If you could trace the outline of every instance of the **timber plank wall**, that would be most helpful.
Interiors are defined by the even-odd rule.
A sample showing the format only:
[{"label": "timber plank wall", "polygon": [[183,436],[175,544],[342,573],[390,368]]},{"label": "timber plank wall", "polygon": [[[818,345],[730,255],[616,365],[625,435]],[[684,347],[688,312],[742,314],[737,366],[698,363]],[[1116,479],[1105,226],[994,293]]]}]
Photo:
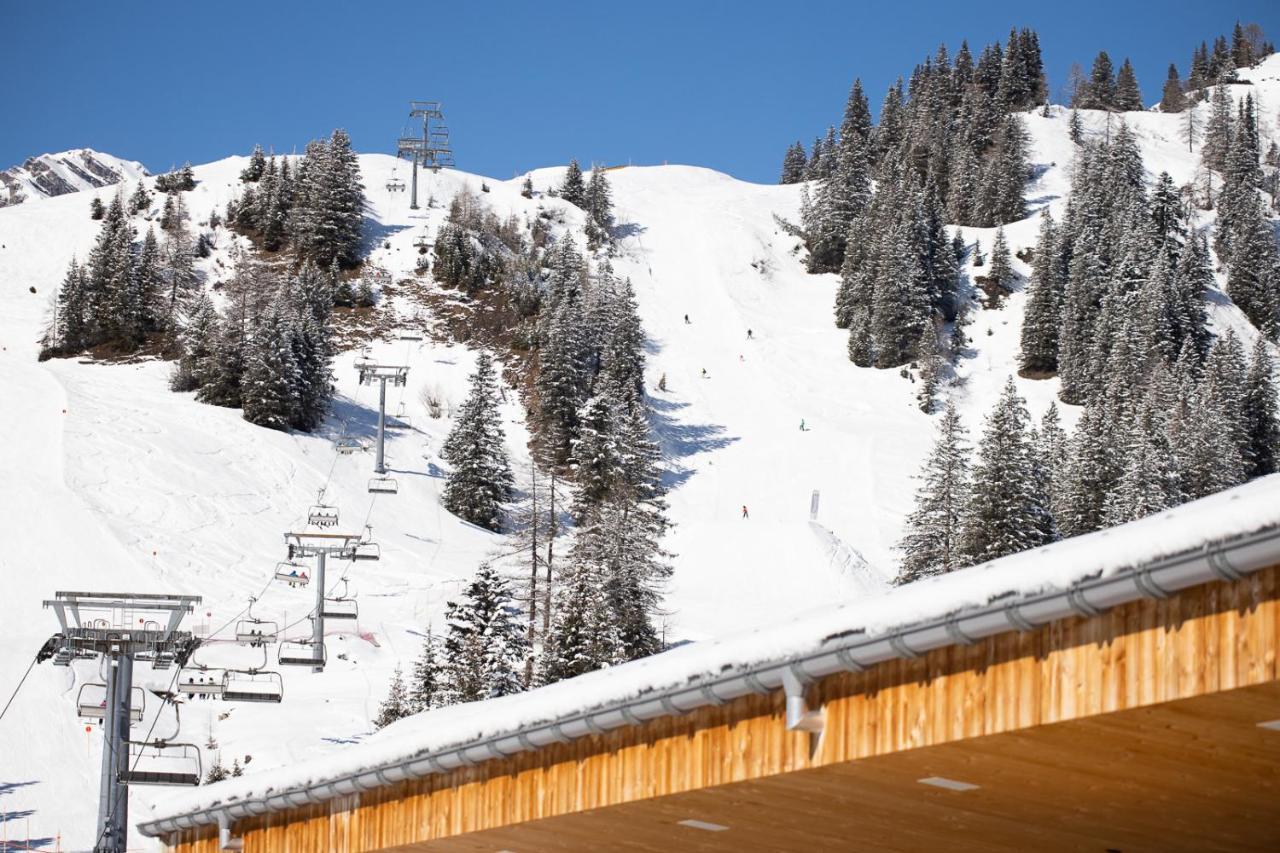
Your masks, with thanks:
[{"label": "timber plank wall", "polygon": [[[1276,679],[1280,638],[1280,569],[1277,565],[1235,582],[1217,582],[1183,591],[1165,600],[1140,600],[1091,617],[1060,620],[1028,633],[1014,632],[826,678],[809,690],[810,705],[826,711],[822,736],[786,731],[783,692],[754,696],[516,756],[305,807],[238,821],[234,829],[250,853],[319,850],[353,853],[433,840],[529,821],[1033,727],[1266,683]],[[172,834],[166,839],[174,850],[209,853],[219,850],[215,826]]]}]

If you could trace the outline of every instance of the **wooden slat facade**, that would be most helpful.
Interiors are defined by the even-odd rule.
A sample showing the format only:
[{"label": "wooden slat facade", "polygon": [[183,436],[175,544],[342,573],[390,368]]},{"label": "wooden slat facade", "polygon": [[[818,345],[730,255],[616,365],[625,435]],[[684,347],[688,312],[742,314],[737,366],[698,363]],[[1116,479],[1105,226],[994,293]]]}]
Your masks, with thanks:
[{"label": "wooden slat facade", "polygon": [[[1141,600],[1091,618],[1065,619],[1026,633],[1011,633],[825,679],[810,690],[810,704],[826,713],[822,735],[786,731],[782,691],[732,702],[326,803],[241,821],[235,826],[246,851],[497,850],[636,850],[923,849],[1027,850],[1251,850],[1280,838],[1280,733],[1256,725],[1280,717],[1280,566],[1235,582],[1206,584],[1163,600]],[[212,853],[219,845],[211,827],[169,837],[173,850]],[[981,785],[969,793],[926,788],[916,780],[939,775]],[[691,818],[730,826],[724,833],[690,829],[677,822]]]}]

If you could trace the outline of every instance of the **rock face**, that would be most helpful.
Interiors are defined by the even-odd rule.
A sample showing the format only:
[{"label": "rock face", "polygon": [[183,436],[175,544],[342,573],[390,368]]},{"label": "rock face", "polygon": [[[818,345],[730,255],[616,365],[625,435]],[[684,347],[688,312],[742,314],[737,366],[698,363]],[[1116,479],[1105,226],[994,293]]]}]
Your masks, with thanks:
[{"label": "rock face", "polygon": [[70,151],[41,155],[29,158],[23,163],[0,172],[0,207],[21,203],[29,199],[49,197],[116,184],[126,180],[137,180],[149,174],[141,163],[125,160],[89,149],[78,149]]}]

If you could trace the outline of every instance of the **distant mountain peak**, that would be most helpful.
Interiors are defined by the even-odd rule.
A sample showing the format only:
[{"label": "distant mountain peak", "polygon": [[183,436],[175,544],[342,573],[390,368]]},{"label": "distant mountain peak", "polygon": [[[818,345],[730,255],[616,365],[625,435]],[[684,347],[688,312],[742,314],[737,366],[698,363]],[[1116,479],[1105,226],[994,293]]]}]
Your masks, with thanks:
[{"label": "distant mountain peak", "polygon": [[148,172],[141,163],[126,160],[86,148],[43,154],[28,158],[23,163],[0,172],[0,208],[32,199],[46,198],[89,189],[95,189],[146,176]]}]

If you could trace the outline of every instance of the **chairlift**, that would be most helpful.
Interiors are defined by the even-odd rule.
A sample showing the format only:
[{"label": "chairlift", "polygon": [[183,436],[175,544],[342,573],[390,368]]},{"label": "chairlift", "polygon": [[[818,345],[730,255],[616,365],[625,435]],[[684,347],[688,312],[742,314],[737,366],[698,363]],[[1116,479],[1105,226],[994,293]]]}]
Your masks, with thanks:
[{"label": "chairlift", "polygon": [[176,660],[176,654],[172,651],[167,651],[163,650],[156,653],[152,662],[152,667],[154,671],[164,671],[170,668]]},{"label": "chairlift", "polygon": [[339,519],[338,508],[325,504],[320,500],[308,509],[308,524],[324,528],[336,526]]},{"label": "chairlift", "polygon": [[57,649],[52,659],[52,663],[56,666],[69,667],[73,657],[73,653],[71,649],[64,646]]},{"label": "chairlift", "polygon": [[398,482],[393,478],[383,476],[372,478],[368,483],[368,492],[376,494],[394,494],[398,493]]},{"label": "chairlift", "polygon": [[327,652],[324,644],[308,640],[303,641],[282,641],[278,653],[278,663],[283,666],[316,666],[323,667],[327,661]]},{"label": "chairlift", "polygon": [[202,778],[202,763],[200,749],[193,744],[157,741],[127,741],[129,757],[126,769],[120,772],[118,780],[129,785],[180,785],[191,786],[200,785]]},{"label": "chairlift", "polygon": [[221,696],[224,689],[224,680],[217,677],[204,668],[180,669],[179,677],[174,690],[180,694],[191,697],[200,696]]},{"label": "chairlift", "polygon": [[335,447],[338,453],[345,455],[349,455],[359,451],[367,450],[366,444],[361,440],[354,437],[344,436],[337,439],[335,443]]},{"label": "chairlift", "polygon": [[360,542],[355,545],[352,557],[352,560],[359,561],[374,561],[380,559],[380,547],[377,543],[371,542]]},{"label": "chairlift", "polygon": [[325,619],[357,620],[358,616],[358,605],[354,599],[340,598],[324,598],[322,613]]},{"label": "chairlift", "polygon": [[404,332],[399,335],[399,340],[414,342],[421,342],[424,337],[420,334],[412,332]]},{"label": "chairlift", "polygon": [[[82,685],[77,695],[77,713],[82,719],[104,721],[107,715],[107,684],[91,682]],[[141,687],[131,687],[130,721],[136,723],[142,720],[145,704],[145,694]]]},{"label": "chairlift", "polygon": [[277,642],[278,632],[278,626],[276,622],[258,619],[251,617],[237,621],[235,634],[237,643],[243,643],[252,646],[257,646]]},{"label": "chairlift", "polygon": [[293,586],[299,586],[304,587],[308,585],[310,579],[303,565],[296,563],[285,561],[277,564],[275,571],[275,579],[286,582]]},{"label": "chairlift", "polygon": [[279,673],[267,671],[254,671],[228,670],[223,677],[221,694],[224,701],[255,702],[281,702],[283,694],[283,682]]}]

